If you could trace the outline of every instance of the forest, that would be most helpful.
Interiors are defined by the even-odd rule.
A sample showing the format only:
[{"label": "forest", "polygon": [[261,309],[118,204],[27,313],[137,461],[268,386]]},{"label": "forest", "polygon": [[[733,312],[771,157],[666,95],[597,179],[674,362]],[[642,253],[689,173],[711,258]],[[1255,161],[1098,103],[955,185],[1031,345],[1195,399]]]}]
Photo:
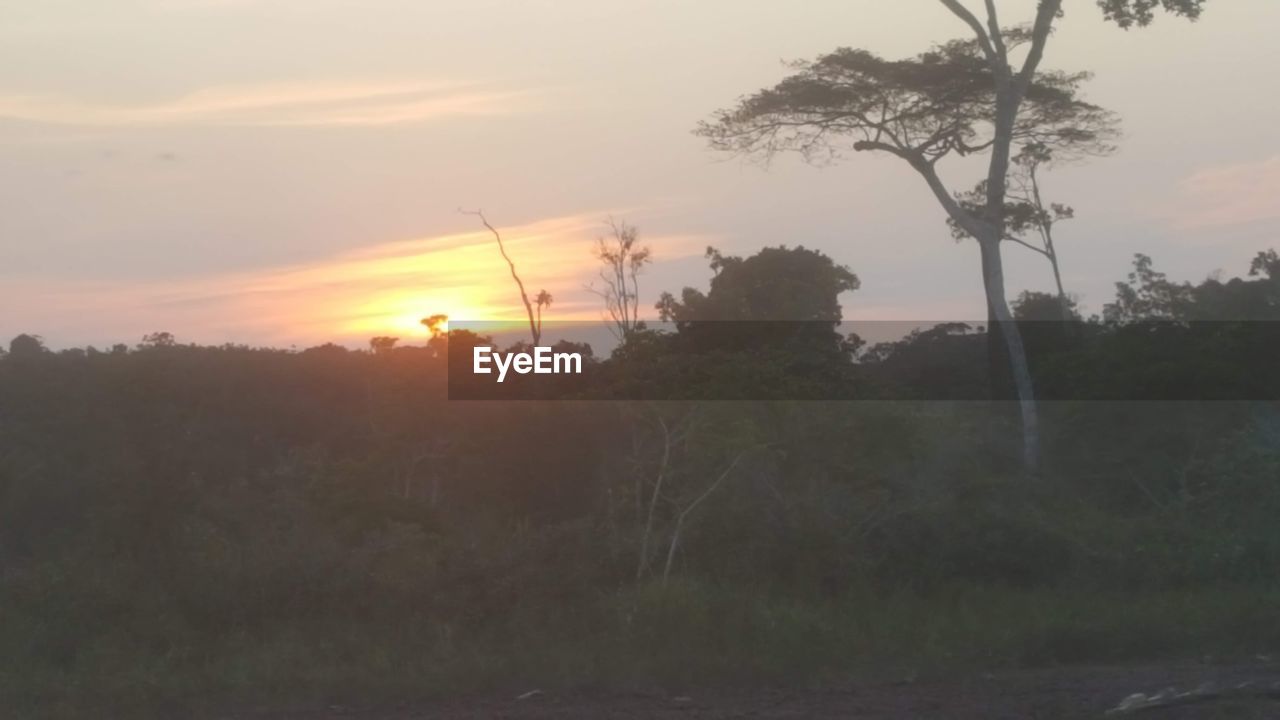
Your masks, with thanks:
[{"label": "forest", "polygon": [[[857,275],[817,251],[776,246],[742,259],[710,252],[711,283],[659,303],[674,331],[633,323],[610,354],[594,357],[588,383],[542,399],[449,401],[448,356],[488,339],[430,318],[434,336],[421,347],[375,337],[366,351],[326,345],[300,350],[183,344],[169,332],[152,333],[136,345],[50,351],[35,334],[15,337],[0,362],[0,695],[8,707],[74,716],[88,707],[125,714],[226,703],[397,702],[443,694],[537,688],[678,688],[712,683],[813,682],[855,674],[895,680],[965,667],[1000,668],[1201,656],[1248,657],[1280,644],[1274,569],[1280,561],[1280,433],[1274,324],[1280,317],[1280,261],[1268,250],[1230,281],[1173,282],[1142,255],[1101,315],[1085,318],[1051,294],[1023,293],[1013,304],[1042,389],[1043,458],[1033,474],[1021,465],[1016,403],[981,326],[942,323],[875,345],[840,333],[841,293],[856,300]],[[771,391],[732,400],[743,386]],[[796,293],[797,267],[812,281]]]},{"label": "forest", "polygon": [[[0,98],[6,212],[2,256],[7,347],[0,349],[0,717],[281,719],[538,718],[1077,718],[1244,701],[1272,718],[1280,692],[1280,256],[1274,248],[1274,102],[1259,88],[1274,60],[1263,1],[1135,0],[892,3],[812,3],[793,15],[772,3],[508,3],[427,3],[130,3],[98,15],[65,3],[33,4],[0,31],[24,81]],[[1098,94],[1136,120],[1136,157],[1106,176],[1077,169],[1122,150],[1122,114],[1085,97],[1092,72],[1057,66],[1084,60],[1110,73]],[[564,250],[600,208],[660,226],[653,240],[614,215],[594,245]],[[977,316],[866,321],[889,308],[966,307]],[[1073,245],[1063,188],[1081,195],[1089,242]],[[1113,277],[1115,294],[1095,312],[1071,291]],[[1189,281],[1158,270],[1195,264],[1254,257]],[[472,234],[427,216],[454,194]],[[771,81],[746,56],[796,50]],[[527,223],[505,227],[469,203],[487,203]],[[740,179],[783,158],[801,161],[762,181]],[[589,304],[600,323],[560,322]],[[543,357],[565,372],[527,373]],[[821,175],[810,166],[864,165]]]}]

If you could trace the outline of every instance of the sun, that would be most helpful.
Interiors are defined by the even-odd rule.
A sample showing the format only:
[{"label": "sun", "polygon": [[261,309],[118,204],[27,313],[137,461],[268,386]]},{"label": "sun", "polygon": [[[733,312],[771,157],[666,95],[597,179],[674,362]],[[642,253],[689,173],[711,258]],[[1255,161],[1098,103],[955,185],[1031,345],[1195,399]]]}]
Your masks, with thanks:
[{"label": "sun", "polygon": [[447,297],[433,296],[417,293],[390,293],[363,303],[352,313],[353,317],[345,330],[351,334],[390,335],[405,338],[427,338],[431,333],[422,323],[422,319],[441,313],[451,318],[484,318],[493,316],[492,311],[482,309],[481,303],[471,303],[460,297]]}]

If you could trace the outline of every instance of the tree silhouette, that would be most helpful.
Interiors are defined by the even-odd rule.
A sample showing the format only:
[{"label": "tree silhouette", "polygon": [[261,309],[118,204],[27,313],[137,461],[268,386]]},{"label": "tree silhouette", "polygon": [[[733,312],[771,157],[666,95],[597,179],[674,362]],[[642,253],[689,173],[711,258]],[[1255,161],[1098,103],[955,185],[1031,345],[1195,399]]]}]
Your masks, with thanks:
[{"label": "tree silhouette", "polygon": [[1252,277],[1257,277],[1265,274],[1270,280],[1280,280],[1280,256],[1275,249],[1270,249],[1266,251],[1259,252],[1251,262],[1249,274]]},{"label": "tree silhouette", "polygon": [[1056,296],[1041,292],[1023,291],[1010,305],[1016,321],[1059,322],[1081,321],[1083,319],[1080,315],[1077,302],[1069,296]]},{"label": "tree silhouette", "polygon": [[840,322],[843,314],[838,299],[842,293],[857,290],[861,281],[849,268],[837,264],[823,253],[800,246],[794,247],[766,247],[748,258],[723,255],[718,249],[708,247],[705,255],[714,274],[707,294],[692,288],[685,288],[679,301],[669,293],[663,293],[657,305],[661,317],[665,322],[734,321]]},{"label": "tree silhouette", "polygon": [[369,342],[370,350],[374,355],[382,355],[391,352],[399,341],[398,337],[379,336],[371,338]]},{"label": "tree silhouette", "polygon": [[11,340],[9,346],[9,355],[15,358],[28,358],[37,357],[48,352],[42,337],[38,335],[24,334],[20,334]]},{"label": "tree silhouette", "polygon": [[611,322],[614,335],[620,341],[627,340],[641,324],[638,316],[639,298],[638,275],[653,259],[650,247],[638,245],[638,231],[635,226],[611,218],[607,221],[610,231],[609,236],[598,237],[592,253],[602,265],[598,276],[603,284],[601,287],[589,286],[589,290],[600,297],[605,302],[605,310]]},{"label": "tree silhouette", "polygon": [[448,315],[444,314],[435,314],[421,320],[419,323],[426,327],[432,339],[437,338],[447,331]]},{"label": "tree silhouette", "polygon": [[1191,284],[1170,281],[1164,273],[1156,271],[1150,256],[1140,253],[1135,255],[1132,271],[1128,274],[1127,282],[1116,283],[1116,300],[1104,307],[1103,318],[1110,323],[1128,323],[1143,320],[1180,320],[1188,317],[1190,305],[1195,301]]},{"label": "tree silhouette", "polygon": [[1103,319],[1112,325],[1124,325],[1147,321],[1161,321],[1183,323],[1191,321],[1254,320],[1276,321],[1280,315],[1280,263],[1274,249],[1257,254],[1251,262],[1248,276],[1259,279],[1248,281],[1237,277],[1224,282],[1213,276],[1198,285],[1170,280],[1165,273],[1156,271],[1152,258],[1144,254],[1136,254],[1131,271],[1124,282],[1116,283],[1115,301],[1104,306]]},{"label": "tree silhouette", "polygon": [[[717,382],[740,391],[751,384],[740,376],[735,380],[730,372],[769,369],[786,375],[786,368],[808,367],[807,381],[813,381],[824,373],[838,373],[850,364],[854,347],[836,329],[842,318],[840,295],[860,288],[860,279],[847,267],[837,264],[823,253],[805,248],[768,247],[749,257],[726,256],[712,247],[706,253],[713,275],[707,293],[686,286],[678,299],[664,292],[656,306],[663,321],[677,324],[677,346],[684,352],[699,354],[733,353],[738,356],[731,365],[723,365]],[[759,383],[769,386],[769,391],[783,393],[789,386],[779,378]],[[809,386],[797,392],[814,392]]]},{"label": "tree silhouette", "polygon": [[[959,0],[938,0],[971,32],[971,38],[947,42],[912,58],[889,61],[867,51],[842,48],[812,61],[793,64],[794,73],[772,88],[755,93],[697,128],[713,148],[768,158],[780,151],[795,151],[810,159],[834,159],[845,151],[885,153],[897,157],[918,173],[952,221],[978,241],[989,317],[1005,345],[1022,416],[1024,466],[1034,472],[1039,462],[1039,423],[1034,389],[1022,341],[1006,300],[1001,246],[1007,235],[1006,199],[1010,166],[1016,147],[1037,143],[1052,152],[1085,152],[1106,142],[1098,129],[1107,127],[1110,113],[1079,98],[1079,89],[1088,74],[1040,70],[1055,21],[1063,14],[1063,0],[1039,0],[1032,24],[1010,28],[1002,27],[995,0],[985,0],[985,23]],[[939,171],[940,160],[979,153],[989,155],[982,212],[966,209],[954,196]],[[1149,23],[1158,6],[1195,18],[1203,0],[1101,0],[1105,16],[1124,27]]]},{"label": "tree silhouette", "polygon": [[513,279],[516,284],[523,304],[526,310],[532,338],[532,343],[535,347],[541,345],[542,323],[542,313],[545,308],[550,307],[553,297],[545,290],[540,291],[532,303],[529,298],[522,280],[518,274],[514,262],[507,253],[500,233],[487,219],[482,210],[468,211],[462,213],[477,216],[485,228],[489,230],[494,237],[501,255],[508,265]]},{"label": "tree silhouette", "polygon": [[143,337],[139,346],[141,348],[157,348],[172,347],[176,345],[176,338],[171,332],[160,331],[147,334]]}]

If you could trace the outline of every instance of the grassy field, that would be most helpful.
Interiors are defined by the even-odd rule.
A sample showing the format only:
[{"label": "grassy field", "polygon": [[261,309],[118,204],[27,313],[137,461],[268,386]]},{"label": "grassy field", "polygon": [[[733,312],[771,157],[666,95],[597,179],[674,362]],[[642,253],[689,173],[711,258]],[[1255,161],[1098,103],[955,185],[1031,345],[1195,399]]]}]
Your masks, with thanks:
[{"label": "grassy field", "polygon": [[1244,588],[1154,593],[1105,593],[1080,590],[1027,590],[955,586],[929,594],[877,593],[814,601],[698,583],[679,582],[597,597],[583,606],[520,614],[476,632],[435,620],[407,616],[378,623],[335,616],[218,636],[140,637],[128,627],[105,628],[63,662],[48,652],[57,630],[6,612],[0,681],[5,705],[21,717],[162,716],[177,709],[211,711],[228,704],[281,707],[354,703],[391,705],[470,693],[574,690],[637,691],[760,685],[815,688],[848,682],[936,678],[987,670],[1085,664],[1247,658],[1280,646],[1280,591]]}]

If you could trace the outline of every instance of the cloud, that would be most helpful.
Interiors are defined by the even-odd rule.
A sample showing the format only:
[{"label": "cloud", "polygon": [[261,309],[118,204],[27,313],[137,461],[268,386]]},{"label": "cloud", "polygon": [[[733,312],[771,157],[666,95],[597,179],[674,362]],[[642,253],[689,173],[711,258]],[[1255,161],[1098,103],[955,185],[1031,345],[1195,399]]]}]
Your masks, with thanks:
[{"label": "cloud", "polygon": [[525,90],[502,90],[456,83],[396,82],[367,83],[282,84],[204,88],[173,99],[148,103],[124,104],[93,103],[65,97],[38,95],[0,95],[0,118],[47,124],[104,127],[123,127],[181,125],[240,126],[384,126],[419,123],[450,116],[503,114],[527,110],[532,106],[533,92]]},{"label": "cloud", "polygon": [[1176,205],[1167,211],[1174,225],[1182,229],[1197,229],[1243,225],[1280,220],[1280,204],[1276,199],[1280,192],[1280,154],[1264,160],[1209,168],[1194,173],[1180,184],[1181,196]]},{"label": "cloud", "polygon": [[[41,332],[61,344],[84,343],[86,338],[131,339],[156,330],[172,331],[181,341],[220,342],[228,341],[299,345],[330,341],[358,343],[378,334],[410,338],[425,335],[419,319],[442,312],[459,321],[521,321],[525,313],[507,268],[488,233],[479,231],[382,244],[310,263],[176,281],[117,286],[107,284],[75,285],[55,280],[22,278],[0,285],[0,303],[30,309],[0,328],[4,333]],[[506,245],[531,295],[544,288],[556,298],[547,320],[600,320],[599,300],[583,287],[597,272],[590,243],[602,230],[602,212],[543,220],[521,226],[500,228]],[[673,235],[644,238],[660,262],[698,255],[709,238]],[[652,290],[643,299],[647,305],[657,298]],[[8,326],[16,320],[25,327]]]}]

